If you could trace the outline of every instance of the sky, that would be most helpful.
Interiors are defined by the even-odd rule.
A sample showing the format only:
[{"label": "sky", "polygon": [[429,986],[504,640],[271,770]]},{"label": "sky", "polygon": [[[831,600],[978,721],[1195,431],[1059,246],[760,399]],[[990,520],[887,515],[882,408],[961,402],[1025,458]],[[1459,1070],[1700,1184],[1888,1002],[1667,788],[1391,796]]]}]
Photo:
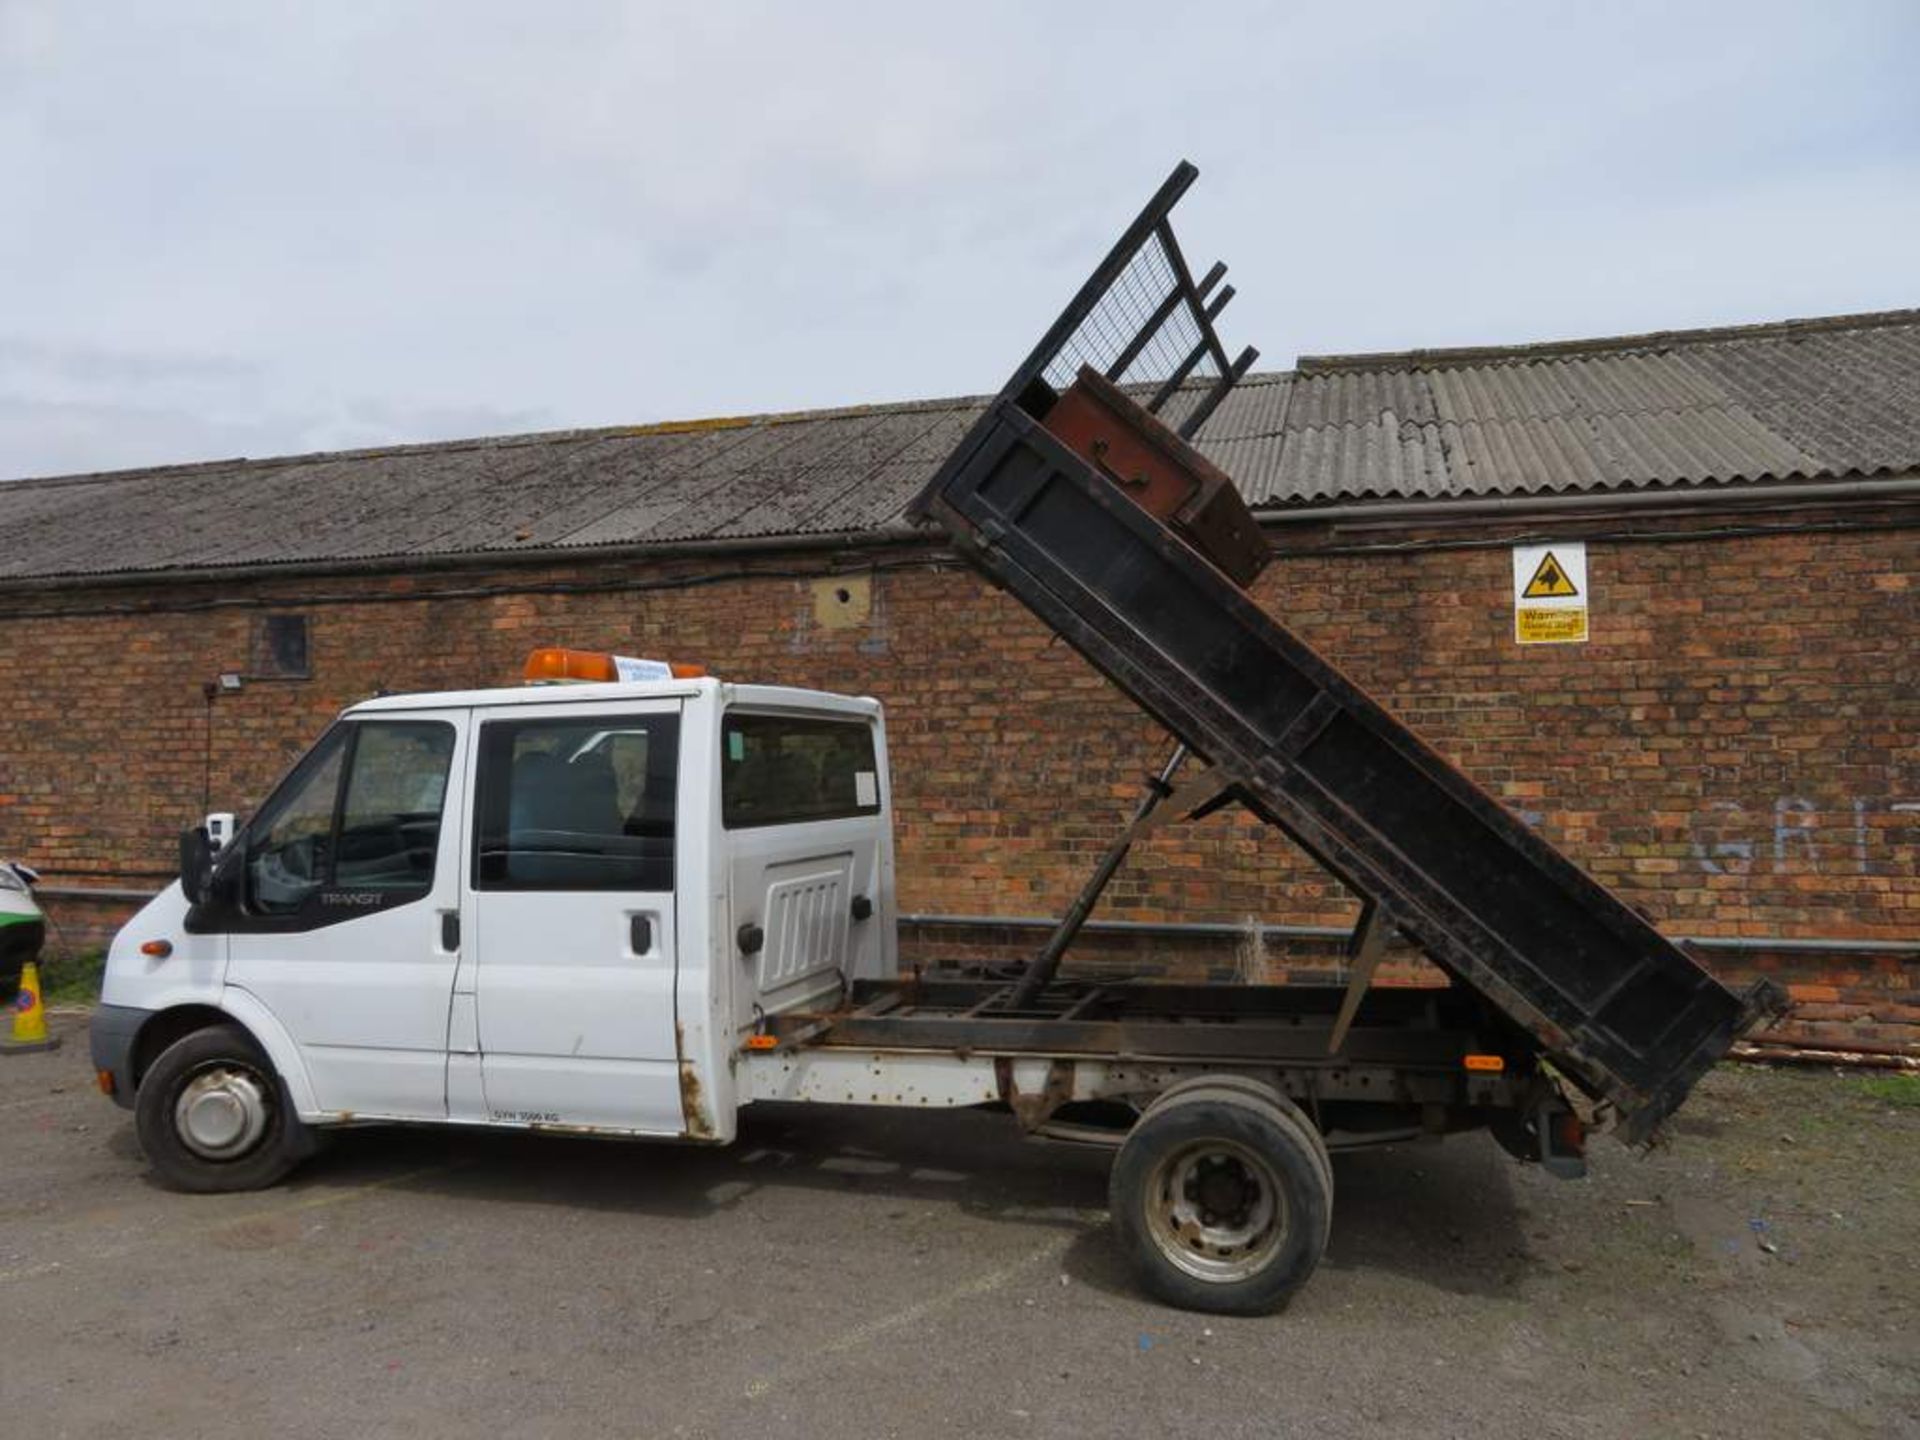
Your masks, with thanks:
[{"label": "sky", "polygon": [[1920,305],[1920,3],[1858,0],[1619,3],[1066,4],[599,3],[0,0],[0,478],[995,391],[1148,195],[1182,156],[1202,171],[1174,218],[1195,269],[1224,258],[1238,293],[1220,324],[1229,349],[1258,345],[1261,369],[1288,368],[1298,355],[1583,337]]}]

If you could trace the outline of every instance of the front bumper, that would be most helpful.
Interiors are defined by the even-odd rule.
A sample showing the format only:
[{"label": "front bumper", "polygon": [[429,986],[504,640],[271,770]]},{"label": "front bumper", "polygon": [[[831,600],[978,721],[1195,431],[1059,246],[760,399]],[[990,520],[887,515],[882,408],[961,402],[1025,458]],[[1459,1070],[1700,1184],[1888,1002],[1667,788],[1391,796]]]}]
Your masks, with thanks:
[{"label": "front bumper", "polygon": [[96,1007],[90,1025],[90,1052],[95,1070],[110,1072],[114,1081],[112,1098],[121,1108],[132,1109],[134,1105],[135,1078],[133,1067],[134,1046],[139,1032],[153,1012],[142,1008],[101,1004]]}]

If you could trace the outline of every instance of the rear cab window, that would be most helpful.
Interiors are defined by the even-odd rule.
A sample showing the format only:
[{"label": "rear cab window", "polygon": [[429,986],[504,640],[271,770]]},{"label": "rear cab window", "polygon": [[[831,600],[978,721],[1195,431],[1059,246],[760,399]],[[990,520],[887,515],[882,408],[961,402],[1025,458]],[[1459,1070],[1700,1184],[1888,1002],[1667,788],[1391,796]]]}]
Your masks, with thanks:
[{"label": "rear cab window", "polygon": [[881,809],[873,725],[863,717],[795,716],[730,712],[723,719],[721,757],[722,822],[728,830],[878,815]]}]

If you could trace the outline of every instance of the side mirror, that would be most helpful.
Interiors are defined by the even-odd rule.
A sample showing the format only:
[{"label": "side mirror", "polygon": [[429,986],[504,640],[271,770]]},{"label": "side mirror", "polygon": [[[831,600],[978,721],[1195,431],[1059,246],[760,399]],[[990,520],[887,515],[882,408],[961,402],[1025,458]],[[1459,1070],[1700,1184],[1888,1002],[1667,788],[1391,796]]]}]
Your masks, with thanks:
[{"label": "side mirror", "polygon": [[190,904],[199,905],[205,902],[211,894],[214,851],[206,826],[194,826],[183,831],[180,838],[179,853],[179,872],[183,893]]}]

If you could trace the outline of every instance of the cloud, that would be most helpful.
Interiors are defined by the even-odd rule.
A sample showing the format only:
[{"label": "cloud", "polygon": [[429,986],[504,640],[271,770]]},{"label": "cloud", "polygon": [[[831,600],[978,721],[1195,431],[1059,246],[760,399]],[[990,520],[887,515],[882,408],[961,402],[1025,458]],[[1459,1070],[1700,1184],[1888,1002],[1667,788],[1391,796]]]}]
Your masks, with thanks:
[{"label": "cloud", "polygon": [[410,409],[379,407],[322,413],[267,412],[248,419],[221,418],[198,410],[137,405],[25,400],[0,393],[0,452],[34,457],[9,478],[64,475],[177,463],[379,447],[396,443],[518,434],[556,428],[552,415],[534,410],[499,410],[481,406]]},{"label": "cloud", "polygon": [[28,457],[11,469],[10,478],[136,467],[171,461],[220,459],[376,446],[408,439],[444,439],[554,428],[551,415],[534,408],[499,408],[481,404],[408,406],[373,397],[305,409],[276,400],[261,368],[230,357],[105,349],[0,337],[0,455]]},{"label": "cloud", "polygon": [[1739,26],[1714,7],[1471,4],[1304,8],[1222,3],[1196,19],[1136,0],[1090,8],[979,2],[962,13],[915,6],[463,3],[354,6],[195,3],[153,7],[14,0],[0,8],[0,160],[15,221],[0,229],[0,475],[248,450],[427,438],[455,425],[598,424],[992,390],[1174,160],[1189,154],[1204,172],[1180,219],[1196,263],[1228,258],[1240,291],[1227,330],[1283,366],[1297,353],[1605,333],[1910,303],[1920,106],[1903,70],[1920,43],[1920,14],[1907,4],[1743,5]]}]

